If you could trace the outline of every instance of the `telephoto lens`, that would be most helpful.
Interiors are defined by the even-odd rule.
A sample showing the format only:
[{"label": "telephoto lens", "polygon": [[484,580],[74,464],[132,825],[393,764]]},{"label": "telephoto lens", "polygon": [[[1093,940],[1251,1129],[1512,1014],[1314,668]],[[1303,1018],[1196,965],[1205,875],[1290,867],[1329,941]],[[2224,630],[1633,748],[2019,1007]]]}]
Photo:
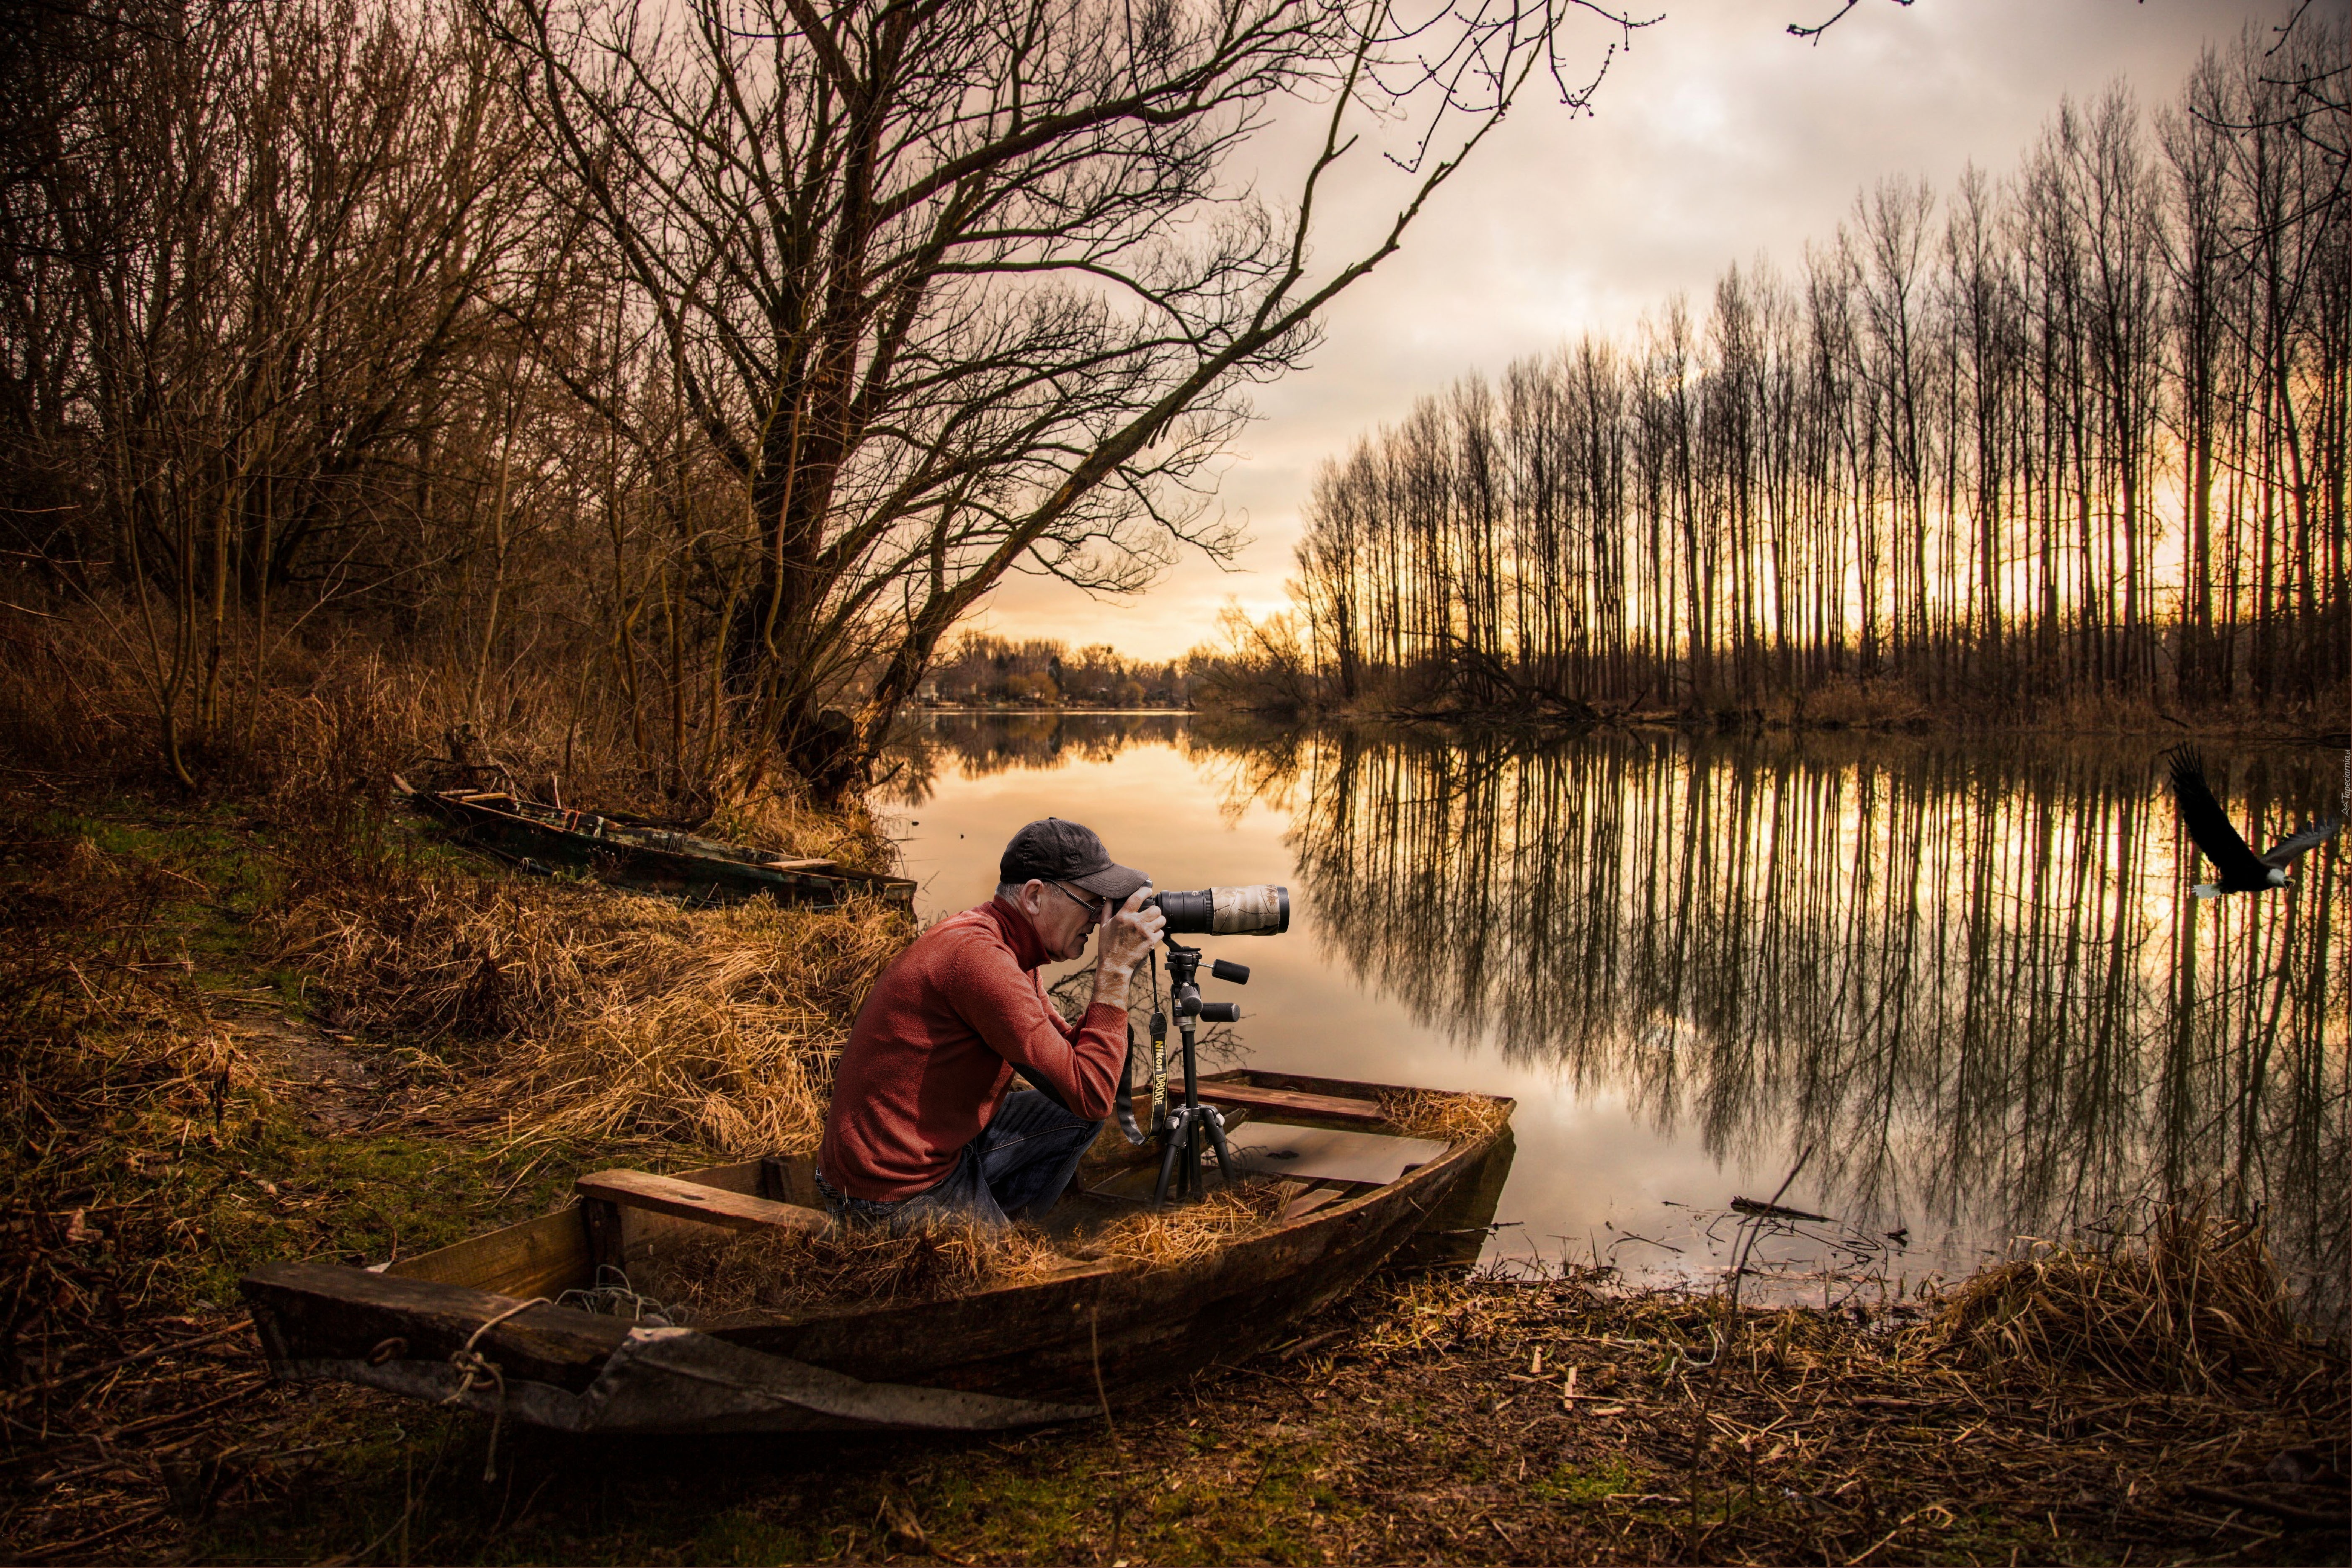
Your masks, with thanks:
[{"label": "telephoto lens", "polygon": [[1168,932],[1228,935],[1284,933],[1290,920],[1290,903],[1286,888],[1269,884],[1154,893],[1144,900],[1141,908],[1157,907],[1164,915]]}]

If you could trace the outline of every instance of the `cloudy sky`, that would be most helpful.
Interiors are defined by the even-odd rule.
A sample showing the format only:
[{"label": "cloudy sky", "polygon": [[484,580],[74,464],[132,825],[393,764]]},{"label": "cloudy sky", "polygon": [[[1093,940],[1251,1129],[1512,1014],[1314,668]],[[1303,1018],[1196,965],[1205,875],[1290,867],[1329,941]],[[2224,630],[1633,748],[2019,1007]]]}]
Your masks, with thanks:
[{"label": "cloudy sky", "polygon": [[[1300,510],[1319,461],[1465,373],[1488,372],[1588,331],[1619,334],[1678,289],[1700,302],[1725,265],[1761,255],[1793,272],[1808,239],[1828,238],[1861,188],[1888,175],[1923,174],[1941,191],[1969,161],[2005,176],[2063,97],[2088,98],[2121,78],[2146,107],[2168,101],[2204,46],[2284,17],[2279,0],[1864,0],[1815,46],[1788,37],[1786,24],[1823,20],[1838,0],[1653,0],[1664,16],[1619,53],[1588,117],[1577,119],[1533,92],[1427,211],[1399,253],[1338,302],[1311,364],[1257,395],[1260,419],[1244,432],[1221,478],[1218,503],[1244,523],[1254,542],[1232,572],[1190,558],[1140,599],[1100,604],[1050,580],[1015,579],[1002,587],[974,625],[1004,635],[1108,642],[1132,656],[1168,658],[1212,637],[1218,607],[1231,595],[1256,614],[1280,607]],[[1356,186],[1318,249],[1327,258],[1381,213],[1393,186]],[[1592,19],[1577,29],[1595,64],[1618,31]],[[1265,188],[1274,189],[1283,138],[1268,153]]]}]

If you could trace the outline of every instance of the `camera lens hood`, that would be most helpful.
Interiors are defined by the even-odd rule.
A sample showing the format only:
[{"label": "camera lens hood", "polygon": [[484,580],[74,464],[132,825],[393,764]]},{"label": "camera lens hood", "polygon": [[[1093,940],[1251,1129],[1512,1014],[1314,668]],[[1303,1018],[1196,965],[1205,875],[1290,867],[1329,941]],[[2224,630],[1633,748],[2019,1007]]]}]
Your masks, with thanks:
[{"label": "camera lens hood", "polygon": [[1165,917],[1169,932],[1228,935],[1284,933],[1289,925],[1290,903],[1286,887],[1265,884],[1157,893],[1144,900],[1144,907],[1157,907]]}]

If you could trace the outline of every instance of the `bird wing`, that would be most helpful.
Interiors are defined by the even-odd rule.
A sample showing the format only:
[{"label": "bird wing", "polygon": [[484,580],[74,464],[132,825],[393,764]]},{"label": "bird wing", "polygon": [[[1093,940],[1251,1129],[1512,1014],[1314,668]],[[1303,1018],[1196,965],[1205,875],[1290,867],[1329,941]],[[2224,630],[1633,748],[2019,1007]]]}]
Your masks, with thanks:
[{"label": "bird wing", "polygon": [[2260,857],[2262,862],[2270,867],[2283,869],[2302,855],[2334,836],[2343,826],[2341,819],[2334,819],[2308,826],[2285,839]]},{"label": "bird wing", "polygon": [[2170,763],[2170,783],[2181,819],[2198,847],[2225,878],[2234,871],[2260,879],[2267,868],[2231,822],[2212,793],[2205,776],[2200,752],[2183,745],[2167,753]]}]

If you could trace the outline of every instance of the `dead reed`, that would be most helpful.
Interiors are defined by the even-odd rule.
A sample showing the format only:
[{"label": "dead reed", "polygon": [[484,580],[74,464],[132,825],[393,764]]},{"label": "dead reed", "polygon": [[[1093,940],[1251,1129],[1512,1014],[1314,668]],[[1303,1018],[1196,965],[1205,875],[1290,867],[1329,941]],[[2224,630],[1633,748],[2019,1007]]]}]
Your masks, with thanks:
[{"label": "dead reed", "polygon": [[2158,1207],[2131,1233],[2096,1248],[2034,1242],[2027,1255],[1980,1272],[1949,1293],[1916,1341],[1916,1354],[2029,1382],[2089,1373],[2129,1387],[2205,1394],[2259,1381],[2302,1376],[2315,1353],[2297,1334],[2287,1295],[2258,1226],[2213,1215],[2207,1199]]},{"label": "dead reed", "polygon": [[678,1139],[739,1153],[807,1152],[816,1143],[837,1053],[864,991],[912,933],[906,914],[873,902],[836,912],[787,910],[761,903],[698,912],[595,889],[488,880],[451,872],[383,868],[362,884],[315,884],[275,921],[280,960],[311,976],[312,994],[348,1027],[404,1033],[471,1045],[477,1052],[471,1102],[509,1114],[535,1138]]},{"label": "dead reed", "polygon": [[632,1288],[660,1303],[674,1321],[692,1323],[752,1311],[793,1312],[844,1306],[932,1300],[1019,1278],[1039,1268],[1069,1265],[1033,1228],[1018,1226],[993,1230],[971,1223],[945,1221],[900,1232],[839,1225],[808,1232],[765,1233],[686,1247],[634,1267]]},{"label": "dead reed", "polygon": [[1419,1089],[1384,1092],[1379,1100],[1383,1116],[1400,1135],[1455,1142],[1471,1141],[1495,1131],[1509,1120],[1506,1107],[1486,1096]]},{"label": "dead reed", "polygon": [[710,1242],[648,1259],[633,1269],[631,1289],[655,1302],[675,1321],[700,1322],[751,1311],[792,1313],[866,1304],[917,1302],[1045,1278],[1095,1262],[1142,1272],[1176,1267],[1202,1258],[1274,1222],[1287,1194],[1282,1183],[1255,1180],[1170,1210],[1127,1215],[1075,1240],[1050,1237],[1030,1224],[993,1227],[949,1219],[896,1233],[875,1228],[835,1226],[804,1232],[766,1233]]},{"label": "dead reed", "polygon": [[1237,1240],[1272,1226],[1295,1189],[1279,1181],[1245,1179],[1234,1186],[1218,1186],[1195,1202],[1160,1211],[1146,1210],[1118,1218],[1070,1248],[1073,1258],[1149,1270],[1176,1267],[1203,1258]]},{"label": "dead reed", "polygon": [[[2096,1241],[2043,1246],[1938,1298],[1821,1308],[1742,1307],[1673,1290],[1625,1290],[1607,1269],[1572,1270],[1548,1281],[1412,1277],[1360,1295],[1335,1314],[1353,1326],[1336,1334],[1305,1329],[1301,1345],[1325,1348],[1297,1377],[1264,1378],[1265,1397],[1234,1423],[1309,1420],[1343,1482],[1333,1517],[1353,1522],[1321,1543],[1343,1560],[1758,1562],[2341,1560],[2352,1387],[2342,1356],[2299,1335],[2258,1233],[2192,1204],[2151,1211],[2142,1223]],[[1474,1433],[1478,1473],[1503,1485],[1462,1484],[1465,1435]],[[1694,1450],[1695,1419],[1713,1440]]]},{"label": "dead reed", "polygon": [[107,853],[85,836],[56,837],[19,814],[0,813],[0,1026],[10,1043],[15,1092],[8,1099],[5,1122],[26,1140],[55,1146],[59,1133],[112,1121],[136,1102],[173,1105],[194,1116],[216,1104],[231,1089],[257,1092],[257,1079],[193,992],[190,959],[154,916],[165,900],[205,895],[204,884],[149,861]]},{"label": "dead reed", "polygon": [[[685,759],[656,752],[571,658],[545,658],[515,666],[485,690],[467,658],[353,624],[273,635],[259,666],[238,662],[207,709],[182,714],[177,746],[206,796],[245,802],[279,826],[305,837],[305,858],[350,871],[391,812],[394,772],[429,775],[462,727],[469,753],[502,767],[525,793],[679,821],[793,856],[835,858],[860,869],[890,870],[894,849],[862,805],[818,810],[766,774],[756,788],[730,748],[694,742]],[[161,788],[184,796],[166,770],[153,680],[125,607],[98,599],[37,612],[0,604],[0,775],[38,776],[46,786]]]},{"label": "dead reed", "polygon": [[[260,1074],[209,1010],[166,910],[211,892],[201,881],[149,859],[110,851],[15,800],[0,800],[0,1141],[11,1152],[0,1165],[0,1275],[10,1283],[0,1318],[0,1467],[20,1459],[29,1440],[64,1445],[90,1428],[160,1429],[171,1424],[153,1405],[247,1398],[261,1385],[255,1375],[223,1378],[215,1355],[243,1357],[217,1333],[190,1336],[191,1320],[160,1315],[181,1306],[214,1258],[206,1224],[169,1184],[170,1175],[235,1139],[233,1123],[269,1100]],[[205,1346],[205,1355],[158,1367],[142,1343],[157,1339]],[[119,1388],[87,1379],[92,1367],[129,1362],[141,1369]],[[40,1511],[8,1499],[11,1524]]]}]

